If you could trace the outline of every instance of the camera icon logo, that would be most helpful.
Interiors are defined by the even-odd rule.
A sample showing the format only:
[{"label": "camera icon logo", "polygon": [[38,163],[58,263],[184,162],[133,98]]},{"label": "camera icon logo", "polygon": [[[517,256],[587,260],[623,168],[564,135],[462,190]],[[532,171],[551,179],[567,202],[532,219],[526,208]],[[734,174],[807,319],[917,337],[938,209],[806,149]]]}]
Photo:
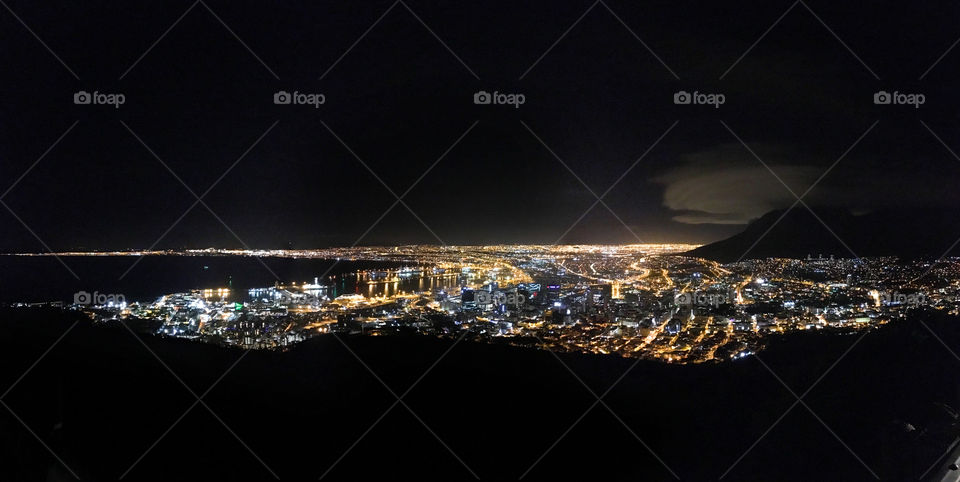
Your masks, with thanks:
[{"label": "camera icon logo", "polygon": [[85,91],[79,91],[73,94],[73,98],[74,104],[83,105],[87,104],[91,104],[92,100],[91,94]]},{"label": "camera icon logo", "polygon": [[487,104],[491,104],[492,98],[491,94],[485,91],[479,91],[474,94],[473,98],[474,100],[474,104],[482,105]]},{"label": "camera icon logo", "polygon": [[275,92],[273,96],[273,100],[274,104],[283,105],[287,104],[291,104],[292,101],[292,97],[290,93],[280,90],[282,91]]},{"label": "camera icon logo", "polygon": [[885,91],[879,91],[874,94],[873,98],[874,104],[881,105],[891,104],[892,100],[891,94]]},{"label": "camera icon logo", "polygon": [[678,91],[673,95],[674,104],[690,104],[692,100],[691,94],[685,91]]},{"label": "camera icon logo", "polygon": [[89,305],[92,301],[92,297],[90,293],[85,291],[80,291],[75,293],[73,297],[74,301],[74,304],[81,305]]}]

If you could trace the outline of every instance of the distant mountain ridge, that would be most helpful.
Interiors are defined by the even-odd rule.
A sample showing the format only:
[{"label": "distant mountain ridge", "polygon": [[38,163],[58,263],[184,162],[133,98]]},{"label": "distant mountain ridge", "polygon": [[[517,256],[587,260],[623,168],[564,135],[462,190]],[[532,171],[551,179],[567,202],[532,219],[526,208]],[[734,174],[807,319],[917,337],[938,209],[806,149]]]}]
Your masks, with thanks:
[{"label": "distant mountain ridge", "polygon": [[738,260],[774,257],[797,258],[820,255],[842,257],[898,256],[906,259],[939,257],[960,238],[960,213],[943,209],[889,209],[856,216],[845,209],[812,207],[817,216],[803,206],[798,206],[790,210],[774,210],[747,225],[744,231],[728,238],[693,249],[684,254],[724,262],[734,262]]}]

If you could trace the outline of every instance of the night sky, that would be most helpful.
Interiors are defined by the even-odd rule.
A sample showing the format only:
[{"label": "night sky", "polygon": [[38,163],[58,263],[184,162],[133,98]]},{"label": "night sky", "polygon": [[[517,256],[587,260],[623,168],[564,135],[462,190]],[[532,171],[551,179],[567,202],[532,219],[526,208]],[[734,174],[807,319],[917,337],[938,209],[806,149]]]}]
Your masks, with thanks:
[{"label": "night sky", "polygon": [[[709,242],[742,230],[745,223],[773,209],[789,207],[796,199],[737,139],[741,139],[799,195],[850,149],[804,199],[810,205],[844,207],[858,213],[898,206],[919,209],[960,207],[960,160],[938,140],[959,152],[960,48],[949,50],[960,37],[960,4],[953,2],[847,4],[843,2],[641,2],[371,2],[64,2],[60,4],[5,0],[0,15],[0,185],[0,252],[90,249],[237,247],[284,248],[420,243],[555,243]],[[324,105],[273,105],[273,93],[280,90],[325,94]],[[74,105],[73,94],[78,91],[124,94],[124,106]],[[473,104],[475,91],[524,94],[523,106]],[[673,104],[675,91],[724,94],[723,106]],[[875,91],[924,94],[923,106],[873,104]],[[570,228],[616,182],[600,203]]]}]

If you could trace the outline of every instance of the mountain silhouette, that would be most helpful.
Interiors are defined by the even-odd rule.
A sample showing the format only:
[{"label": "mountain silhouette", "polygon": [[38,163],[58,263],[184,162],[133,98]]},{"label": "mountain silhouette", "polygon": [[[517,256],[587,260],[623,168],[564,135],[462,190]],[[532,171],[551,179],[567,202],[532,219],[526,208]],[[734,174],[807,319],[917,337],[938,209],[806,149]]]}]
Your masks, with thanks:
[{"label": "mountain silhouette", "polygon": [[794,258],[833,256],[845,258],[879,256],[896,256],[907,259],[922,258],[938,258],[960,238],[960,213],[939,209],[897,208],[857,215],[845,209],[797,206],[790,210],[771,211],[747,225],[744,231],[726,239],[705,245],[690,251],[685,254],[723,262],[734,262],[739,260],[775,257]]}]

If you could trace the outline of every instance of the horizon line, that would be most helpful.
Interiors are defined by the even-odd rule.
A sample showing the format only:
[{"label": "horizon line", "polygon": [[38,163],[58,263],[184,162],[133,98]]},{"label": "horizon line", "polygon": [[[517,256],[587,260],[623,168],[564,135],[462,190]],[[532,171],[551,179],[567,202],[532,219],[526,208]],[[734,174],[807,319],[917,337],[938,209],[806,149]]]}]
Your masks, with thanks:
[{"label": "horizon line", "polygon": [[617,248],[649,246],[673,246],[679,248],[694,249],[705,245],[697,243],[593,243],[559,244],[515,243],[491,244],[455,244],[445,245],[425,243],[421,244],[374,245],[364,246],[334,246],[318,248],[221,248],[215,247],[195,248],[159,249],[138,249],[134,248],[106,250],[79,250],[32,252],[1,252],[0,256],[53,256],[104,255],[140,255],[189,253],[194,254],[210,253],[227,254],[280,253],[295,253],[318,252],[330,250],[394,249],[403,248],[419,248],[423,247],[440,248],[476,248],[509,247],[539,248],[544,249],[569,247]]}]

